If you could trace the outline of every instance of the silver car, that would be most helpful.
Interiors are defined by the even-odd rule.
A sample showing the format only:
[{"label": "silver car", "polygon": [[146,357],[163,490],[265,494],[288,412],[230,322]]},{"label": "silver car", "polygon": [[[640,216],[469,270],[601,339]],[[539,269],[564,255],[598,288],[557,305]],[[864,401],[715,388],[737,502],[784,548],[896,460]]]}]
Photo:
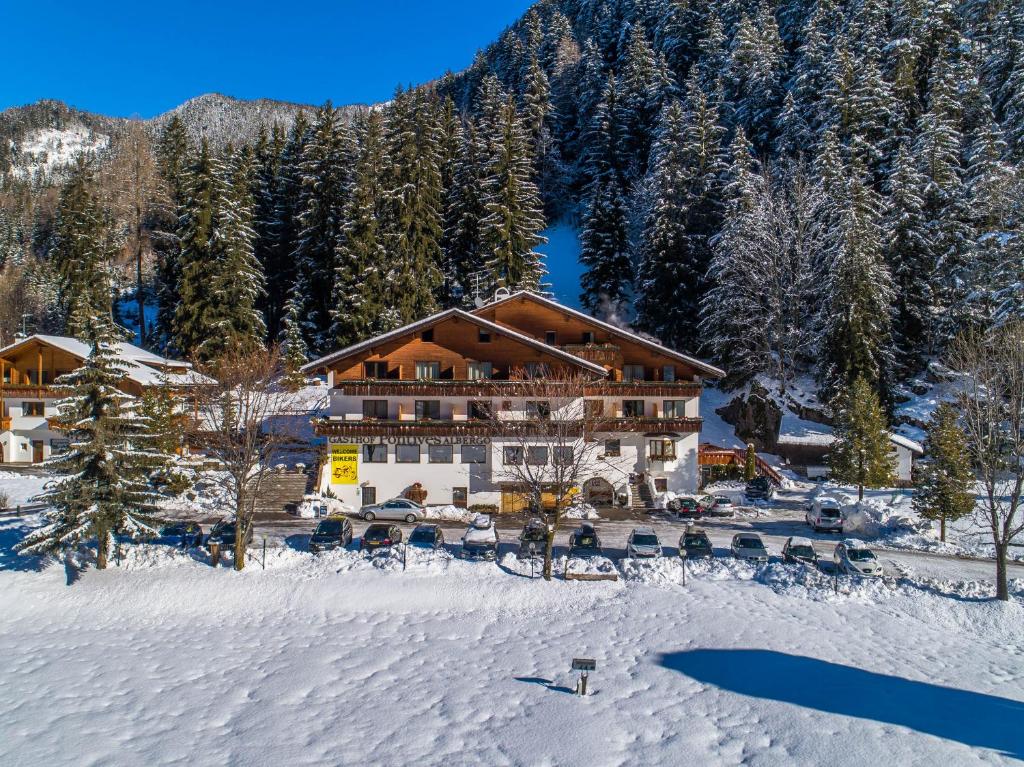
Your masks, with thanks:
[{"label": "silver car", "polygon": [[423,520],[427,517],[423,506],[410,500],[402,498],[395,498],[382,503],[363,506],[359,512],[360,518],[369,521],[377,519],[405,521],[411,523]]},{"label": "silver car", "polygon": [[662,548],[655,530],[650,527],[639,527],[633,529],[627,540],[626,551],[627,558],[645,558],[660,557],[662,553]]},{"label": "silver car", "polygon": [[878,577],[883,576],[883,567],[875,555],[863,542],[853,539],[847,539],[837,545],[834,551],[834,564],[837,569],[844,574],[863,575]]},{"label": "silver car", "polygon": [[769,558],[764,544],[760,536],[755,533],[740,533],[733,537],[730,549],[731,553],[734,558],[760,563],[767,563]]}]

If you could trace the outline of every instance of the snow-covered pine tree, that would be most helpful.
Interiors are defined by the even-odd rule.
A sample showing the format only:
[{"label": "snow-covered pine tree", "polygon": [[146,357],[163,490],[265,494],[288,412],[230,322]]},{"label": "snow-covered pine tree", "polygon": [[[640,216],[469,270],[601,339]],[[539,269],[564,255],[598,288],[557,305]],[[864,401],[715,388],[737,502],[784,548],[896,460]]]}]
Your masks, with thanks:
[{"label": "snow-covered pine tree", "polygon": [[[254,205],[253,212],[253,227],[255,235],[253,247],[255,256],[265,277],[268,277],[268,266],[273,269],[277,248],[277,228],[276,213],[280,200],[282,158],[287,138],[279,124],[275,123],[269,136],[262,132],[255,146],[255,168],[252,188]],[[264,318],[268,339],[274,339],[279,333],[283,314],[283,291],[292,283],[282,282],[272,282],[267,278],[264,292],[258,306]]]},{"label": "snow-covered pine tree", "polygon": [[117,388],[126,371],[117,357],[118,335],[108,316],[93,313],[87,302],[81,299],[75,311],[82,318],[83,338],[92,348],[82,367],[61,377],[55,384],[67,395],[58,402],[58,415],[70,443],[68,450],[50,459],[48,465],[63,476],[38,498],[51,506],[44,516],[46,524],[28,534],[16,548],[22,554],[53,554],[73,551],[81,544],[93,539],[97,542],[97,569],[106,568],[109,548],[115,533],[141,538],[155,533],[157,495],[148,487],[147,476],[169,458],[154,448],[154,435],[133,398]]},{"label": "snow-covered pine tree", "polygon": [[313,353],[324,353],[333,346],[330,334],[335,255],[344,221],[344,209],[348,201],[352,153],[352,143],[349,131],[342,123],[338,112],[329,102],[318,110],[302,153],[299,170],[301,180],[297,207],[299,232],[293,256],[295,263],[296,277],[294,294],[303,305],[304,334]]},{"label": "snow-covered pine tree", "polygon": [[767,2],[762,2],[754,18],[743,15],[733,39],[727,75],[728,91],[735,108],[735,121],[743,130],[757,151],[767,152],[774,138],[775,118],[783,99],[782,74],[784,65],[783,48],[774,14]]},{"label": "snow-covered pine tree", "polygon": [[601,306],[620,316],[627,307],[633,269],[630,253],[625,204],[618,184],[614,178],[604,176],[593,181],[588,209],[584,219],[580,238],[581,244],[580,263],[587,268],[581,279],[581,304],[593,313]]},{"label": "snow-covered pine tree", "polygon": [[656,55],[647,40],[644,26],[638,23],[632,26],[624,53],[620,62],[617,77],[618,97],[615,107],[618,113],[616,119],[621,129],[617,150],[621,155],[620,164],[630,179],[642,177],[646,170],[652,137],[652,128],[663,106],[674,94],[675,88],[672,76],[663,58]]},{"label": "snow-covered pine tree", "polygon": [[482,250],[490,282],[495,286],[502,286],[512,290],[539,290],[544,272],[542,256],[533,249],[547,240],[539,234],[545,224],[539,193],[532,179],[532,159],[528,139],[513,98],[509,96],[500,112],[497,126],[498,134],[489,141],[494,153],[488,158],[484,202],[486,215],[481,224]]},{"label": "snow-covered pine tree", "polygon": [[300,314],[301,309],[299,300],[289,299],[286,304],[286,310],[282,325],[281,342],[281,348],[282,360],[285,372],[282,378],[282,383],[287,387],[293,390],[300,388],[306,382],[306,376],[299,371],[308,361],[308,351],[303,336]]},{"label": "snow-covered pine tree", "polygon": [[891,455],[887,420],[875,387],[865,379],[859,376],[840,391],[833,403],[834,441],[831,446],[828,461],[832,478],[836,481],[853,484],[858,487],[859,500],[863,500],[864,487],[880,487],[891,486],[895,480],[894,466]]},{"label": "snow-covered pine tree", "polygon": [[975,481],[966,436],[959,426],[957,409],[951,404],[943,402],[934,411],[926,428],[925,459],[915,466],[915,491],[913,501],[914,508],[922,518],[940,521],[940,540],[945,542],[947,524],[970,514],[974,507],[973,485]]},{"label": "snow-covered pine tree", "polygon": [[467,121],[462,151],[458,155],[452,190],[448,190],[443,241],[444,262],[452,296],[458,295],[460,303],[465,306],[471,306],[473,301],[471,275],[484,270],[484,263],[481,224],[487,214],[484,204],[484,183],[486,176],[486,147],[474,120]]}]

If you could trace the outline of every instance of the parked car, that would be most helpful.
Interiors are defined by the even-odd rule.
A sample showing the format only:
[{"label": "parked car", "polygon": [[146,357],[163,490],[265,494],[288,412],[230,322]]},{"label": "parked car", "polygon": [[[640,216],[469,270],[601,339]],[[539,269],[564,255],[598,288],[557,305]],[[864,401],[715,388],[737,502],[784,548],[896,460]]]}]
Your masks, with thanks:
[{"label": "parked car", "polygon": [[499,539],[498,532],[491,516],[487,514],[477,514],[473,519],[462,538],[462,547],[458,556],[464,559],[482,559],[493,560],[497,558]]},{"label": "parked car", "polygon": [[419,524],[412,532],[408,540],[408,545],[418,548],[433,549],[441,548],[445,542],[443,531],[438,524]]},{"label": "parked car", "polygon": [[349,519],[341,516],[332,516],[323,519],[318,523],[310,539],[309,546],[309,551],[313,553],[347,547],[353,541],[353,528]]},{"label": "parked car", "polygon": [[643,558],[660,557],[662,553],[662,548],[659,538],[652,527],[639,527],[632,530],[627,540],[626,553],[627,558]]},{"label": "parked car", "polygon": [[740,533],[733,537],[730,550],[733,557],[739,559],[760,563],[767,563],[769,558],[766,548],[760,536],[755,533]]},{"label": "parked car", "polygon": [[745,487],[745,494],[748,500],[769,500],[775,496],[775,488],[771,480],[763,476],[758,476],[749,481]]},{"label": "parked car", "polygon": [[373,551],[389,547],[402,542],[403,537],[401,529],[394,524],[375,523],[368,526],[360,539],[359,550]]},{"label": "parked car", "polygon": [[668,506],[670,510],[674,511],[679,518],[699,519],[705,511],[705,507],[698,498],[690,496],[680,496],[669,502]]},{"label": "parked car", "polygon": [[834,564],[837,569],[845,574],[866,575],[878,577],[883,575],[882,565],[873,552],[863,542],[852,539],[848,539],[837,544],[834,551]]},{"label": "parked car", "polygon": [[803,537],[793,536],[788,538],[782,549],[783,560],[788,563],[801,563],[813,566],[817,566],[818,556],[811,541]]},{"label": "parked car", "polygon": [[584,557],[603,556],[603,551],[600,539],[593,525],[588,522],[583,522],[570,534],[568,557]]},{"label": "parked car", "polygon": [[679,539],[679,550],[680,556],[684,555],[688,558],[708,558],[714,556],[712,544],[704,529],[689,527]]},{"label": "parked car", "polygon": [[163,526],[159,532],[159,540],[166,544],[182,548],[190,548],[202,545],[203,539],[203,531],[200,525],[194,522],[174,522]]},{"label": "parked car", "polygon": [[532,518],[527,522],[519,536],[520,543],[517,558],[525,559],[543,552],[546,545],[547,531],[547,524],[541,518]]},{"label": "parked car", "polygon": [[363,520],[372,521],[376,519],[389,520],[399,520],[411,523],[423,520],[427,517],[423,506],[411,500],[402,498],[395,498],[380,504],[375,504],[364,506],[359,510],[359,515]]},{"label": "parked car", "polygon": [[713,501],[713,505],[706,512],[709,516],[720,517],[729,517],[733,516],[736,510],[736,506],[730,497],[724,496],[714,496]]},{"label": "parked car", "polygon": [[[219,543],[223,549],[235,546],[236,526],[235,520],[231,520],[222,520],[215,524],[211,530],[207,538],[207,546],[214,542]],[[250,544],[253,539],[253,530],[251,524],[247,526],[244,535],[244,540],[246,544]]]},{"label": "parked car", "polygon": [[805,515],[806,522],[815,532],[832,531],[843,534],[844,519],[840,503],[835,498],[821,497],[814,501],[811,508]]}]

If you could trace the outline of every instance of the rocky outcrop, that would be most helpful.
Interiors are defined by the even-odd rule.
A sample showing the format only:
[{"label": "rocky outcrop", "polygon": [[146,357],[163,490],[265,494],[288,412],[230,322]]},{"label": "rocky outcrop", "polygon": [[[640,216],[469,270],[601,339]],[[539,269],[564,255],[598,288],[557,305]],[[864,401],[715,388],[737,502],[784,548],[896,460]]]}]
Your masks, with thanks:
[{"label": "rocky outcrop", "polygon": [[782,411],[768,391],[755,381],[747,394],[738,396],[716,411],[726,422],[734,426],[737,437],[748,442],[752,442],[758,451],[773,452],[776,447],[782,419]]}]

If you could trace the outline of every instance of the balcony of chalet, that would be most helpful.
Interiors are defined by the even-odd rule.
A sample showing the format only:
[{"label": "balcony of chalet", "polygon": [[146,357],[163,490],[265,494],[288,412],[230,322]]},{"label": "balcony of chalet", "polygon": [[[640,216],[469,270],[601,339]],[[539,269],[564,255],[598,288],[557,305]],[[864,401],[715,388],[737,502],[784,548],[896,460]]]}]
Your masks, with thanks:
[{"label": "balcony of chalet", "polygon": [[64,396],[53,387],[45,384],[42,385],[30,383],[20,384],[22,383],[14,384],[7,382],[3,382],[0,386],[0,399],[12,398],[35,399],[57,399]]}]

